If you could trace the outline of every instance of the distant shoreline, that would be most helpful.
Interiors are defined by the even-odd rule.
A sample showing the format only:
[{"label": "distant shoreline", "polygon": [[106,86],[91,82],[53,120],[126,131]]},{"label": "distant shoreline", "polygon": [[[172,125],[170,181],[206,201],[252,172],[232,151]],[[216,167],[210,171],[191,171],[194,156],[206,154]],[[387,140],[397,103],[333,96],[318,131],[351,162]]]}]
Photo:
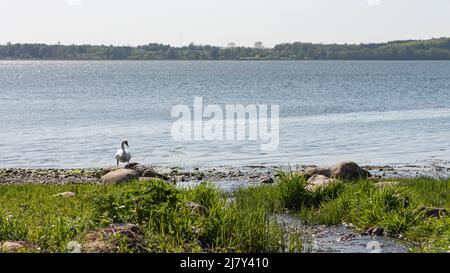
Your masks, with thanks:
[{"label": "distant shoreline", "polygon": [[254,47],[245,47],[235,46],[223,47],[207,45],[199,45],[191,44],[187,46],[176,47],[169,45],[157,43],[151,43],[146,45],[132,46],[96,45],[72,45],[32,43],[9,43],[5,45],[0,45],[0,60],[154,60],[158,61],[165,60],[196,60],[200,61],[211,60],[259,61],[263,60],[276,61],[300,60],[304,61],[317,60],[358,60],[362,61],[377,60],[381,61],[398,60],[450,60],[450,38],[443,37],[435,39],[394,41],[385,43],[351,44],[319,44],[300,42],[278,44],[271,48],[266,48],[260,43],[256,43]]}]

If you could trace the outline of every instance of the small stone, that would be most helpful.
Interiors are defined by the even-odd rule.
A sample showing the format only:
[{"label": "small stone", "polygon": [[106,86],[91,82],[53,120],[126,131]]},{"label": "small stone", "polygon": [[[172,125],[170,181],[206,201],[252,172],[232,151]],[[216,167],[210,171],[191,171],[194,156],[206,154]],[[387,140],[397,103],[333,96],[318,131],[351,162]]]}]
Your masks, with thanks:
[{"label": "small stone", "polygon": [[372,230],[372,236],[382,236],[384,233],[384,229],[382,228],[378,228],[378,227]]},{"label": "small stone", "polygon": [[204,176],[204,174],[200,172],[195,172],[197,173],[193,173],[192,176],[198,180],[203,180]]},{"label": "small stone", "polygon": [[356,235],[351,233],[348,234],[340,238],[340,241],[349,241],[354,239],[355,237],[356,239]]},{"label": "small stone", "polygon": [[158,178],[164,180],[168,180],[168,177],[164,175],[160,174],[153,170],[149,169],[147,169],[142,173],[141,177],[152,178]]},{"label": "small stone", "polygon": [[372,233],[374,229],[374,227],[370,227],[360,235],[365,236],[372,236]]},{"label": "small stone", "polygon": [[206,207],[200,204],[193,202],[188,202],[187,204],[186,202],[186,207],[188,207],[191,211],[191,212],[199,214],[204,216],[208,215],[208,211]]},{"label": "small stone", "polygon": [[82,247],[80,243],[76,241],[70,241],[67,245],[67,249],[72,253],[81,253],[81,249]]},{"label": "small stone", "polygon": [[270,184],[274,183],[274,179],[272,177],[268,176],[264,176],[260,178],[259,182],[265,184]]},{"label": "small stone", "polygon": [[7,252],[17,252],[26,248],[21,244],[16,242],[11,242],[7,241],[9,242],[4,242],[2,245],[2,251]]},{"label": "small stone", "polygon": [[420,207],[419,210],[419,212],[423,213],[423,215],[427,218],[440,218],[448,214],[447,210],[443,208],[427,207]]},{"label": "small stone", "polygon": [[137,225],[125,223],[126,224],[112,224],[108,227],[100,228],[92,232],[87,233],[80,236],[73,246],[77,247],[76,243],[81,242],[81,251],[89,253],[111,253],[116,252],[121,244],[126,244],[127,247],[137,253],[142,252],[144,248],[145,240],[143,235]]},{"label": "small stone", "polygon": [[77,195],[73,192],[63,192],[61,193],[56,194],[53,196],[68,197],[74,197]]},{"label": "small stone", "polygon": [[375,183],[375,187],[380,188],[388,187],[397,186],[401,183],[397,181],[388,181],[386,182],[381,182]]}]

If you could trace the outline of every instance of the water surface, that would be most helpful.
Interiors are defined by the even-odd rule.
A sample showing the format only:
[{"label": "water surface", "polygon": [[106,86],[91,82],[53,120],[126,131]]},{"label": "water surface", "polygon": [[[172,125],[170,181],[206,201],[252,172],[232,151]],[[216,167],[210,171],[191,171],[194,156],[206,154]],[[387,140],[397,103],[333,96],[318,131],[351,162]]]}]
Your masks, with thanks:
[{"label": "water surface", "polygon": [[[107,61],[0,61],[0,148],[2,152],[0,167],[56,167],[60,168],[99,167],[115,164],[114,155],[122,138],[128,138],[134,160],[147,164],[189,166],[250,165],[329,164],[339,160],[350,159],[362,164],[383,164],[440,161],[447,164],[450,158],[450,62],[403,62],[397,61],[375,62],[336,61],[332,62],[282,61],[253,62],[225,61],[163,61],[159,62]],[[171,117],[172,107],[178,104],[193,105],[193,96],[202,96],[204,104],[280,104],[280,146],[275,152],[261,152],[259,142],[175,142],[169,132],[175,119]]]}]

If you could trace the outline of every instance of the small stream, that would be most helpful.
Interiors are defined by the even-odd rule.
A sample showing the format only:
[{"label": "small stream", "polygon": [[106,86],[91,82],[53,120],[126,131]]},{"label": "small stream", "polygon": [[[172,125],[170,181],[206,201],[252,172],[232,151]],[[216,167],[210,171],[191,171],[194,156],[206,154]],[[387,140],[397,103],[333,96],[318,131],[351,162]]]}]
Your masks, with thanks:
[{"label": "small stream", "polygon": [[285,214],[283,217],[284,224],[288,226],[294,226],[301,231],[303,242],[303,252],[310,253],[403,253],[407,252],[407,248],[392,238],[384,236],[363,236],[361,235],[353,229],[345,225],[330,226],[320,225],[306,225],[302,224],[301,219],[293,214]]},{"label": "small stream", "polygon": [[[280,216],[282,224],[287,228],[292,226],[301,231],[303,239],[303,251],[307,253],[360,253],[402,253],[407,252],[407,248],[392,238],[384,236],[362,236],[352,228],[344,225],[331,226],[319,225],[307,225],[303,224],[300,218],[294,213],[286,213]],[[210,181],[224,192],[231,193],[235,191],[239,188],[262,185],[256,181],[237,180],[222,180]],[[178,187],[183,188],[193,187],[203,182],[201,181],[187,181],[177,184]]]}]

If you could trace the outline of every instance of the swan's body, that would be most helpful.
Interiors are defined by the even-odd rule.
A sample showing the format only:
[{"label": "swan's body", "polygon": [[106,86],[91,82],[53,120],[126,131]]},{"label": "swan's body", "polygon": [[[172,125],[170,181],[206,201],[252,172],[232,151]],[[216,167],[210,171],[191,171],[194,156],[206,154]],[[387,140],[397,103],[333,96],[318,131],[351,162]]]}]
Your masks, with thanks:
[{"label": "swan's body", "polygon": [[115,157],[117,162],[117,167],[119,164],[119,162],[125,162],[128,164],[131,159],[131,154],[129,150],[125,148],[125,146],[129,147],[128,142],[127,140],[123,140],[121,144],[121,149],[119,149],[116,153]]}]

